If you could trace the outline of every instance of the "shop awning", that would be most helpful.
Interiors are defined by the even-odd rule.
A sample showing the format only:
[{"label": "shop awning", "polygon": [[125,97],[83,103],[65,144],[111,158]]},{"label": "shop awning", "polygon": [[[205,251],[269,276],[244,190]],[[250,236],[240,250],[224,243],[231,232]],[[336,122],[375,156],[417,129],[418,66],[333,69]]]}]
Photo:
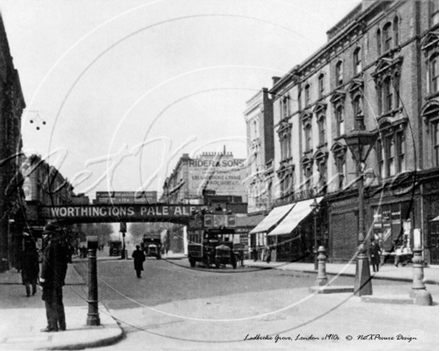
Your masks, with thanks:
[{"label": "shop awning", "polygon": [[[268,234],[269,236],[278,235],[290,234],[296,227],[305,217],[311,213],[312,209],[310,206],[314,201],[314,199],[304,200],[306,201],[297,202],[294,206],[292,210],[275,229]],[[319,204],[323,197],[318,197],[320,198],[316,198],[316,202]]]},{"label": "shop awning", "polygon": [[431,220],[431,222],[436,222],[437,221],[438,223],[439,219],[439,216],[437,216],[437,217]]},{"label": "shop awning", "polygon": [[249,228],[253,228],[255,227],[264,220],[265,216],[261,215],[251,216],[246,215],[236,214],[236,227],[239,228],[243,227],[244,228],[248,227]]},{"label": "shop awning", "polygon": [[275,225],[286,216],[287,213],[291,210],[294,205],[292,204],[288,204],[290,205],[286,205],[275,208],[268,214],[260,224],[255,227],[250,233],[251,234],[259,233],[268,231],[271,227]]}]

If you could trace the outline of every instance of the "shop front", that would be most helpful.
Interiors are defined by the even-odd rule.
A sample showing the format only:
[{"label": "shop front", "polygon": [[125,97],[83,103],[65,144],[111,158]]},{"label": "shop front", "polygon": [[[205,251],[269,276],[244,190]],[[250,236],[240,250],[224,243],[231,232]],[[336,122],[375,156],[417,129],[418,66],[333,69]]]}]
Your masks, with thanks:
[{"label": "shop front", "polygon": [[[269,250],[269,246],[275,248],[276,243],[274,239],[268,239],[268,235],[283,219],[290,211],[293,208],[294,204],[289,204],[272,209],[270,213],[253,229],[250,232],[250,249],[252,253],[254,260],[263,260],[266,258],[267,250]],[[275,251],[273,257],[272,255],[272,260],[276,260],[276,253]]]},{"label": "shop front", "polygon": [[292,209],[284,218],[268,235],[270,241],[269,246],[276,248],[277,261],[290,262],[302,260],[313,261],[313,255],[310,255],[321,242],[321,235],[318,236],[318,224],[314,217],[310,216],[314,210],[314,206],[318,207],[324,197],[319,197],[315,199],[310,199],[294,203]]}]

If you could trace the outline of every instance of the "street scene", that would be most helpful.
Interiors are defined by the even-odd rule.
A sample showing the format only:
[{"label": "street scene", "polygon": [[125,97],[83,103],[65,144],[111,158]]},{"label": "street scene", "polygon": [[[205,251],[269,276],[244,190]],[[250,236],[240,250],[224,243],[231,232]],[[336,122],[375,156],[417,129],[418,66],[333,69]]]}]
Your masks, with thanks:
[{"label": "street scene", "polygon": [[439,220],[438,0],[318,0],[310,2],[302,0],[94,0],[62,1],[0,0],[0,327],[0,350],[438,350],[439,346]]}]

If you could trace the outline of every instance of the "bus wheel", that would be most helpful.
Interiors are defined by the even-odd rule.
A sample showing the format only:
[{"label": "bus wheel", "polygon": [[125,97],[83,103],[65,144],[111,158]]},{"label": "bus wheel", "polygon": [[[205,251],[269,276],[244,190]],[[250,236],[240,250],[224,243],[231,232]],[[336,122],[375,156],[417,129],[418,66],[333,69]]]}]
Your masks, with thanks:
[{"label": "bus wheel", "polygon": [[190,258],[189,261],[191,267],[194,268],[196,263],[196,261],[194,259]]}]

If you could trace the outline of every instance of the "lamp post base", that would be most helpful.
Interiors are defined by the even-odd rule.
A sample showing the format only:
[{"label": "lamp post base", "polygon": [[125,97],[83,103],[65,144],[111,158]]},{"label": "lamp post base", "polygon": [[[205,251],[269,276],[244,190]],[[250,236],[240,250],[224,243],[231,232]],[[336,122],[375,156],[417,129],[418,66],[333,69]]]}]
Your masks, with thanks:
[{"label": "lamp post base", "polygon": [[354,293],[356,296],[373,295],[369,262],[368,258],[364,252],[362,252],[362,247],[359,254],[356,267],[356,271],[354,287]]}]

